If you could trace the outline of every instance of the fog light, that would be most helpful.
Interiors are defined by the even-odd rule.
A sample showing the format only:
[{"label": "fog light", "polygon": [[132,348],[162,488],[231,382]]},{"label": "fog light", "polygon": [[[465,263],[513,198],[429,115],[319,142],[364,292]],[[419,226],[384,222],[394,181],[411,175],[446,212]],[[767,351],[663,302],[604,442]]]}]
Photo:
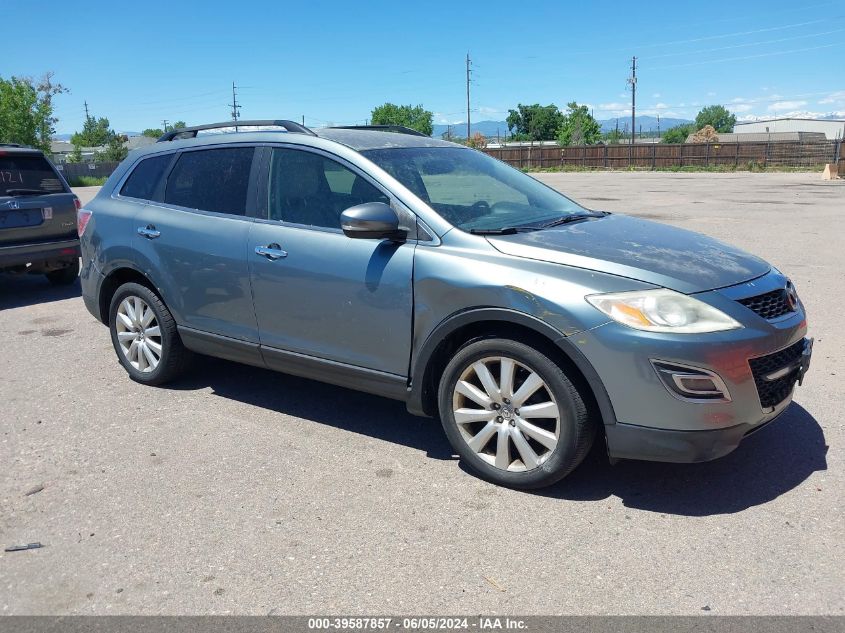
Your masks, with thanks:
[{"label": "fog light", "polygon": [[727,402],[731,400],[730,394],[724,382],[717,374],[701,368],[662,361],[652,360],[652,364],[658,376],[663,384],[672,395],[685,401],[694,402]]}]

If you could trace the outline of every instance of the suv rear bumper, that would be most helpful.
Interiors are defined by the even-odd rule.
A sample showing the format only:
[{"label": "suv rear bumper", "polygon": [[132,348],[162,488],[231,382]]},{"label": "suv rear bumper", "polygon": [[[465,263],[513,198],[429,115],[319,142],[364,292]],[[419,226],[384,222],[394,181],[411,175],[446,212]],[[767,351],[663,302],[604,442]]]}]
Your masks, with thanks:
[{"label": "suv rear bumper", "polygon": [[64,240],[8,246],[0,246],[0,269],[22,266],[29,264],[35,265],[57,260],[67,260],[70,264],[75,259],[80,257],[80,243],[78,238]]}]

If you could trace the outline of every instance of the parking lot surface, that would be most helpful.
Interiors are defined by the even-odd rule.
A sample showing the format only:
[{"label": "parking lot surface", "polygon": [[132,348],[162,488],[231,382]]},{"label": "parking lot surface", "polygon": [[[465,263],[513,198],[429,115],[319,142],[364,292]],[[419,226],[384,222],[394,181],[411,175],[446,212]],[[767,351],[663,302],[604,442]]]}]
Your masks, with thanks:
[{"label": "parking lot surface", "polygon": [[411,417],[400,403],[229,362],[204,359],[187,379],[165,388],[146,388],[130,381],[114,355],[107,330],[85,311],[77,286],[55,290],[42,277],[0,277],[0,545],[43,543],[42,549],[0,554],[0,612],[4,614],[284,614],[291,613],[408,614],[842,614],[845,573],[843,506],[843,413],[845,406],[841,296],[845,290],[845,182],[822,182],[818,174],[567,173],[539,175],[540,179],[594,208],[621,211],[713,235],[762,256],[792,277],[807,307],[816,344],[813,365],[794,402],[780,420],[746,440],[733,454],[709,464],[685,465],[625,462],[610,467],[599,446],[576,472],[553,488],[531,493],[495,487],[465,473],[453,456],[437,421]]}]

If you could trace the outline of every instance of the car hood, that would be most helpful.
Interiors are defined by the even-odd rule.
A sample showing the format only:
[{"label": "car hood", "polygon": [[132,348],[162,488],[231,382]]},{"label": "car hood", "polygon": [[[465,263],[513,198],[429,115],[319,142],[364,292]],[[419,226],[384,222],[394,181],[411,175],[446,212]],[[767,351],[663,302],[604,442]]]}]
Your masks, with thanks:
[{"label": "car hood", "polygon": [[497,250],[509,255],[567,265],[631,278],[689,294],[733,285],[761,276],[770,270],[770,265],[753,255],[701,234],[629,216],[615,214],[537,231],[487,238]]}]

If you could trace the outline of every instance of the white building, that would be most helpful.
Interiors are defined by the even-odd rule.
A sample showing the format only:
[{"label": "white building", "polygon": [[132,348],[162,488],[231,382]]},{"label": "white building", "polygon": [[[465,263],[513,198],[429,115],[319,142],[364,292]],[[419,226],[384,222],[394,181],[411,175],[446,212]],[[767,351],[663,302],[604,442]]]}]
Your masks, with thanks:
[{"label": "white building", "polygon": [[761,134],[770,134],[790,132],[809,132],[824,133],[828,140],[845,139],[845,119],[829,120],[794,118],[778,118],[774,119],[736,123],[734,127],[734,133],[740,135],[748,133]]}]

